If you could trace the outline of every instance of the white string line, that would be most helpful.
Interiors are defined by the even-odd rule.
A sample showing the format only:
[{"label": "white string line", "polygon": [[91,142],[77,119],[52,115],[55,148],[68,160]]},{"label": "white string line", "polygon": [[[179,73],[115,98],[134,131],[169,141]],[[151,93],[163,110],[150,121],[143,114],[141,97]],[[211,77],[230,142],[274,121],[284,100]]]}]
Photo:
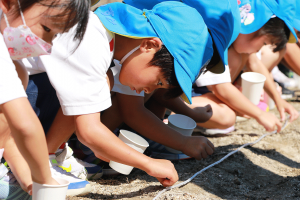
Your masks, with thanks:
[{"label": "white string line", "polygon": [[[196,176],[210,168],[220,163],[233,154],[239,151],[243,148],[247,146],[252,145],[258,142],[264,138],[265,137],[276,133],[277,132],[275,129],[275,131],[267,133],[261,136],[260,138],[253,142],[249,143],[247,143],[243,145],[237,149],[229,153],[220,160],[210,165],[199,171],[190,178],[183,182],[179,184],[168,187],[164,189],[157,194],[153,200],[156,200],[159,196],[165,192],[175,188],[180,187],[187,184],[188,183],[196,177]],[[281,131],[285,129],[288,124],[289,118],[288,116],[284,124],[284,125],[281,130]]]}]

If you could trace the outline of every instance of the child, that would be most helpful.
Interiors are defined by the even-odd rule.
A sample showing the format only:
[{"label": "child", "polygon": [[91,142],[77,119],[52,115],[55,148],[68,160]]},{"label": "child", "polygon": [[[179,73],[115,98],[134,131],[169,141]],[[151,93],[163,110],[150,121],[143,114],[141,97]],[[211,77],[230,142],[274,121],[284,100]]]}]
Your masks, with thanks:
[{"label": "child", "polygon": [[[163,115],[157,113],[150,109],[154,97],[158,97],[162,101],[162,91],[157,90],[150,94],[139,93],[135,91],[131,91],[129,87],[120,83],[118,74],[115,74],[115,84],[113,90],[116,94],[112,97],[116,104],[113,103],[112,107],[105,111],[102,117],[104,124],[113,131],[116,128],[123,122],[124,122],[140,134],[148,139],[152,156],[172,160],[183,159],[191,157],[198,159],[205,158],[213,153],[212,143],[204,137],[185,137],[175,131],[171,128],[165,125],[159,118],[163,118]],[[220,71],[217,73],[224,72],[224,66],[227,65],[227,50],[231,40],[237,36],[239,32],[239,21],[233,19],[239,15],[236,1],[224,1],[216,3],[216,1],[194,1],[184,2],[191,6],[196,8],[203,18],[208,27],[214,43],[214,55],[209,63],[206,68],[212,71]],[[147,9],[151,9],[156,1],[125,1],[126,4],[140,5],[140,8],[144,8],[142,4],[147,4]],[[211,115],[208,108],[207,112],[197,113],[197,121],[207,121]],[[172,154],[165,149],[164,146],[154,143],[154,141],[181,151],[185,154]],[[116,67],[112,69],[121,67],[118,61],[114,61]],[[171,100],[166,100],[164,107],[168,107]],[[119,115],[121,119],[112,121],[108,119],[112,118],[116,119]],[[199,76],[200,78],[211,72],[208,71]],[[181,103],[184,104],[179,98],[175,98]],[[199,49],[200,57],[202,51]],[[201,40],[201,34],[198,38]],[[191,112],[190,116],[195,112]],[[230,73],[227,68],[227,73]],[[144,102],[147,102],[145,107]],[[151,2],[154,4],[150,6]],[[186,109],[190,111],[192,109]]]},{"label": "child", "polygon": [[[0,70],[0,133],[1,137],[0,148],[0,158],[4,155],[10,163],[17,164],[13,161],[16,155],[21,159],[19,163],[29,170],[27,163],[29,164],[30,170],[25,176],[30,178],[30,172],[31,171],[32,180],[38,183],[54,185],[58,184],[51,176],[48,160],[45,157],[47,153],[45,138],[41,125],[31,107],[28,101],[22,84],[18,76],[17,71],[21,73],[24,72],[18,65],[16,70],[11,59],[14,60],[34,56],[47,55],[51,53],[51,43],[56,34],[68,31],[73,25],[78,24],[74,37],[79,43],[83,37],[87,20],[87,15],[89,8],[89,1],[71,1],[67,0],[61,1],[43,1],[21,0],[17,1],[7,0],[0,1],[1,15],[0,27],[1,33],[1,54],[2,60]],[[12,176],[7,174],[7,170],[3,164],[1,164],[1,181],[1,190],[0,199],[8,199],[22,194],[19,185],[12,182]],[[11,151],[4,152],[4,147],[11,143],[12,139],[16,142],[18,147],[16,154],[11,154]],[[21,186],[31,195],[31,185]],[[24,74],[19,74],[20,77],[25,77]],[[22,161],[22,155],[26,160]],[[12,133],[13,139],[9,138]],[[23,80],[25,84],[27,80]],[[19,171],[15,171],[17,175]],[[58,20],[61,23],[57,24]]]},{"label": "child", "polygon": [[[245,64],[250,62],[253,57],[251,54],[256,52],[265,44],[273,44],[277,46],[277,49],[283,48],[288,39],[295,39],[294,31],[291,27],[291,20],[293,17],[295,9],[294,6],[295,1],[253,1],[238,1],[241,15],[241,32],[230,48],[228,53],[229,59],[229,64],[231,76],[231,80],[234,81],[242,69]],[[251,103],[235,88],[229,83],[224,83],[210,86],[211,90],[213,94],[208,93],[208,94],[197,97],[200,100],[198,106],[211,102],[211,98],[209,96],[213,97],[213,96],[225,103],[231,108],[241,114],[253,117],[269,131],[275,130],[280,131],[281,125],[274,115],[262,111]],[[281,100],[277,107],[282,115],[281,119],[284,120],[283,114],[285,111],[294,114],[289,105]],[[277,94],[276,90],[267,78],[265,85],[269,94]],[[251,66],[255,66],[261,70],[265,68],[260,65],[252,65]],[[214,127],[223,129],[227,127]],[[274,13],[276,13],[277,17],[273,17]],[[224,118],[218,118],[220,122]],[[218,129],[215,133],[221,132]],[[198,84],[199,87],[204,85]],[[222,115],[226,115],[225,111]],[[290,36],[289,32],[293,33]],[[205,100],[206,97],[209,100]]]},{"label": "child", "polygon": [[[286,42],[295,43],[297,38],[297,37],[293,28],[293,23],[296,1],[280,1],[277,3],[274,1],[250,1],[249,5],[247,1],[241,1],[240,9],[245,11],[251,9],[248,14],[254,16],[256,20],[246,22],[247,20],[243,22],[243,17],[242,20],[242,34],[233,45],[236,50],[242,53],[245,46],[242,41],[248,38],[249,42],[251,42],[254,50],[258,51],[263,45],[263,43],[267,44],[271,44],[275,46],[273,51],[275,52],[285,48]],[[285,121],[285,112],[288,112],[291,116],[290,120],[293,121],[298,117],[298,112],[289,104],[281,98],[277,91],[272,79],[263,64],[254,52],[248,52],[249,54],[244,60],[247,66],[251,71],[255,71],[264,74],[266,78],[264,89],[275,102],[281,117],[281,121]],[[232,79],[235,80],[238,74],[242,69],[244,65],[240,65],[240,67],[232,66]],[[250,41],[249,37],[255,38]],[[254,43],[257,46],[253,46]],[[246,25],[249,22],[250,24]]]},{"label": "child", "polygon": [[[121,3],[108,4],[97,9],[95,14],[91,14],[85,37],[78,49],[66,60],[72,46],[66,34],[58,38],[54,43],[53,55],[40,58],[35,62],[28,60],[23,60],[23,64],[28,68],[32,67],[37,70],[46,71],[58,95],[63,113],[73,121],[77,136],[81,142],[92,149],[96,156],[107,161],[112,160],[139,168],[158,179],[165,186],[173,185],[178,179],[175,169],[171,162],[164,160],[158,160],[150,158],[133,150],[121,141],[100,121],[100,113],[111,105],[110,93],[106,77],[106,73],[112,59],[125,60],[120,72],[120,82],[138,91],[144,90],[150,92],[158,88],[175,89],[180,95],[183,91],[191,102],[191,85],[199,73],[200,69],[212,55],[212,42],[202,18],[196,10],[178,2],[165,2],[148,11],[143,11]],[[162,64],[153,64],[150,60],[157,60],[157,56],[163,60]],[[198,49],[207,49],[203,57],[199,57]],[[202,32],[202,40],[196,40]],[[163,70],[172,71],[169,75]],[[195,23],[200,25],[195,27]],[[194,41],[191,45],[189,41]],[[53,134],[61,134],[57,132]]]}]

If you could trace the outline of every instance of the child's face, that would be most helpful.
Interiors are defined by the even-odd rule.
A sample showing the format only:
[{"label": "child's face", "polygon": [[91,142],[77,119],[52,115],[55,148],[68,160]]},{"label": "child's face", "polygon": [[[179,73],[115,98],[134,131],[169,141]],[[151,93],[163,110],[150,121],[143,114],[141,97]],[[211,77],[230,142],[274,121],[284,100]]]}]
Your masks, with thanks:
[{"label": "child's face", "polygon": [[[59,9],[49,9],[49,7],[40,5],[38,4],[34,4],[33,6],[29,8],[24,12],[23,12],[26,24],[31,30],[34,34],[48,43],[51,44],[53,39],[54,38],[56,34],[64,32],[61,26],[55,24],[49,16],[53,16],[58,14],[60,13]],[[0,1],[0,6],[5,14],[7,15],[8,21],[10,26],[15,28],[21,25],[23,25],[23,22],[21,16],[15,17],[14,11],[13,10],[13,6],[18,7],[18,2],[16,1],[11,1],[16,3],[15,4],[10,6],[9,8],[2,3],[4,1]],[[0,28],[2,35],[4,30],[7,26],[5,22],[4,16],[2,16],[0,24]],[[59,20],[63,20],[65,19],[61,19]]]},{"label": "child's face", "polygon": [[[146,93],[150,93],[159,88],[164,88],[168,89],[169,86],[161,71],[159,67],[155,66],[149,66],[148,63],[153,59],[154,55],[161,47],[161,42],[155,43],[158,41],[151,41],[149,42],[142,42],[141,47],[130,56],[126,59],[122,66],[121,71],[119,77],[119,81],[124,85],[129,86],[133,90],[139,93],[143,91]],[[144,39],[147,40],[149,39]]]},{"label": "child's face", "polygon": [[239,35],[235,41],[233,43],[233,47],[237,53],[242,54],[242,53],[249,54],[258,52],[262,47],[263,45],[272,44],[270,40],[266,35],[262,35],[258,36],[256,30],[256,32],[249,34],[239,34]]}]

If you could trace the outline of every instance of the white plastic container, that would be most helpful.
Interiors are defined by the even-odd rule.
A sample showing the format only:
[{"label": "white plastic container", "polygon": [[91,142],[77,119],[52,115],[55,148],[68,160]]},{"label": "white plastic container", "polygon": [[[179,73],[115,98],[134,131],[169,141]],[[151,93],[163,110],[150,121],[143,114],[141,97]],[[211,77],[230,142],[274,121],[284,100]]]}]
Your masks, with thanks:
[{"label": "white plastic container", "polygon": [[32,196],[32,200],[65,200],[69,183],[69,181],[58,177],[52,177],[61,185],[53,185],[41,184],[33,182]]},{"label": "white plastic container", "polygon": [[[145,150],[149,145],[149,144],[145,139],[138,135],[132,132],[125,130],[120,130],[120,134],[119,137],[124,143],[141,153],[143,153]],[[123,174],[128,175],[129,175],[133,168],[134,167],[130,166],[113,161],[110,161],[109,166],[116,171]]]},{"label": "white plastic container", "polygon": [[254,105],[258,105],[259,101],[260,101],[260,97],[263,90],[264,83],[266,79],[267,78],[263,75],[259,73],[253,72],[246,72],[241,75],[242,81],[242,92]]},{"label": "white plastic container", "polygon": [[[175,130],[183,135],[187,136],[191,136],[193,132],[193,131],[196,127],[196,122],[192,119],[191,118],[184,115],[178,114],[173,114],[175,115],[170,115],[168,118],[168,126]],[[167,147],[166,148],[167,150],[173,153],[181,153],[183,152]]]}]

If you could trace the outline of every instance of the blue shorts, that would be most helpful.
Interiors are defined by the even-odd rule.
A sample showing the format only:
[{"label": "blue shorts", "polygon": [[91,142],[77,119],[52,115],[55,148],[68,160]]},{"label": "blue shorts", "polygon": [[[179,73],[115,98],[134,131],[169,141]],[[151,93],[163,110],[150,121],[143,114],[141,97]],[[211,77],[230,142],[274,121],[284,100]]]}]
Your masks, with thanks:
[{"label": "blue shorts", "polygon": [[38,74],[29,76],[29,81],[28,86],[26,90],[27,96],[28,94],[28,99],[31,105],[38,117],[44,129],[45,133],[47,133],[50,127],[53,122],[56,115],[60,107],[60,104],[55,91],[50,82],[46,73],[42,73]]},{"label": "blue shorts", "polygon": [[207,93],[211,92],[206,86],[202,87],[193,86],[192,89],[192,97],[195,97],[203,95]]}]

